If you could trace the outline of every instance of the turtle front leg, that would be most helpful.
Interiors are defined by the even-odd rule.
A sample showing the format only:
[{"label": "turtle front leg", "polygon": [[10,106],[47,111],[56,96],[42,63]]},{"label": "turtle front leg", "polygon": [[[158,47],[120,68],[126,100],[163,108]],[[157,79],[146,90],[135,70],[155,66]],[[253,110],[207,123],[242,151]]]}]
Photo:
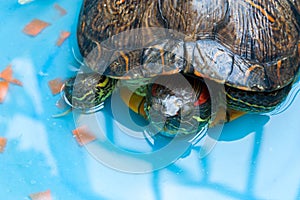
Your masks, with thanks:
[{"label": "turtle front leg", "polygon": [[65,84],[64,91],[64,98],[67,104],[68,104],[73,108],[82,110],[86,112],[95,111],[103,107],[103,103],[112,93],[114,89],[116,84],[116,80],[97,73],[83,73],[78,75],[67,80]]}]

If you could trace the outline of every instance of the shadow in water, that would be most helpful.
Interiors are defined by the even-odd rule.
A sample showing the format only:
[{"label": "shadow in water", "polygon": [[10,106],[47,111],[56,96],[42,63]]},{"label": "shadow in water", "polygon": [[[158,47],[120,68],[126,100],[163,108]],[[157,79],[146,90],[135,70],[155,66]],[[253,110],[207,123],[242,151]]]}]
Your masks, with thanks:
[{"label": "shadow in water", "polygon": [[247,114],[235,120],[225,124],[222,131],[221,135],[217,138],[213,135],[209,136],[219,141],[230,141],[239,140],[245,137],[249,134],[255,132],[260,132],[264,125],[269,121],[270,117],[266,115],[252,114]]},{"label": "shadow in water", "polygon": [[[181,185],[191,188],[198,188],[208,189],[224,196],[225,197],[239,199],[260,199],[255,192],[255,181],[257,180],[259,163],[260,153],[262,146],[262,140],[264,132],[264,127],[269,121],[270,117],[266,115],[248,114],[226,124],[223,128],[222,133],[217,139],[213,134],[208,136],[212,138],[224,143],[234,141],[241,140],[250,134],[254,137],[250,147],[250,156],[247,165],[245,184],[245,190],[241,190],[225,183],[216,182],[212,181],[211,172],[214,164],[213,161],[214,157],[207,156],[202,159],[195,157],[201,150],[201,145],[193,144],[195,145],[190,144],[189,149],[178,159],[184,159],[190,156],[199,160],[194,163],[199,163],[192,167],[202,174],[201,178],[194,178],[187,169],[181,166],[180,163],[176,162],[161,170],[155,171],[151,174],[152,178],[152,192],[155,199],[163,199],[164,189],[164,182],[162,179],[166,171],[171,172]],[[116,127],[112,119],[116,119],[116,115],[123,116],[129,116],[130,120],[127,118],[119,118],[118,123],[131,128],[127,120],[136,122],[139,128],[147,125],[147,122],[137,115],[130,111],[121,99],[118,103],[115,102],[107,101],[103,111],[108,118],[105,121],[105,126],[109,127],[111,132],[116,132]],[[147,144],[151,147],[150,151],[156,151],[168,144],[166,138],[162,141],[158,138]],[[119,135],[109,134],[107,136],[112,143],[119,139]],[[112,106],[118,107],[111,111]],[[300,198],[300,191],[297,197]]]},{"label": "shadow in water", "polygon": [[161,197],[162,195],[161,190],[160,188],[162,187],[159,181],[158,183],[157,180],[160,180],[159,175],[160,175],[158,171],[154,171],[156,172],[153,172],[152,181],[153,195],[155,200],[159,200],[163,198]]},{"label": "shadow in water", "polygon": [[[209,156],[205,157],[198,162],[198,170],[202,172],[203,176],[197,180],[188,173],[181,167],[176,163],[170,165],[167,169],[171,172],[175,174],[180,172],[180,183],[187,187],[194,188],[199,188],[208,189],[222,195],[226,196],[230,198],[239,199],[262,199],[255,196],[254,190],[254,186],[257,175],[257,166],[259,166],[259,157],[261,146],[261,142],[263,135],[263,128],[265,124],[269,121],[269,116],[261,115],[252,115],[248,114],[225,125],[221,135],[218,141],[228,142],[242,139],[243,138],[250,134],[254,134],[254,139],[251,152],[249,166],[249,170],[247,174],[246,182],[245,187],[246,190],[242,192],[238,189],[233,188],[229,185],[224,184],[211,181],[210,175],[212,166],[211,159]],[[153,175],[153,190],[156,194],[156,199],[162,199],[162,197],[157,195],[161,193],[162,187],[160,187],[160,170]],[[197,154],[201,151],[201,146],[193,145],[189,150],[182,158],[189,156],[193,152]]]}]

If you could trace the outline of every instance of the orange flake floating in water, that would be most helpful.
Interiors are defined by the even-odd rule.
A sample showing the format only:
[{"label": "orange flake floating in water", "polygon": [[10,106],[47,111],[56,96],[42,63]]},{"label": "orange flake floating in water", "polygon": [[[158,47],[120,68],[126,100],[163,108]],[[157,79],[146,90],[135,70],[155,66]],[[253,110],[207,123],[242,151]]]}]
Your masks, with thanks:
[{"label": "orange flake floating in water", "polygon": [[2,137],[0,137],[0,153],[3,153],[6,145],[7,143],[7,139]]},{"label": "orange flake floating in water", "polygon": [[9,65],[1,72],[0,73],[0,78],[1,78],[6,81],[12,83],[22,86],[22,85],[21,81],[12,78],[12,73],[13,73],[11,65]]},{"label": "orange flake floating in water", "polygon": [[1,78],[8,81],[7,79],[11,79],[12,75],[12,69],[11,65],[8,65],[0,74],[0,78]]},{"label": "orange flake floating in water", "polygon": [[52,199],[51,195],[51,191],[49,190],[41,192],[31,194],[28,196],[32,199],[30,200],[50,200]]},{"label": "orange flake floating in water", "polygon": [[0,81],[0,103],[4,103],[3,102],[6,96],[8,91],[9,83],[6,81]]},{"label": "orange flake floating in water", "polygon": [[91,142],[95,140],[96,140],[96,138],[92,132],[91,134],[91,132],[86,126],[83,126],[79,127],[72,131],[72,132],[80,146],[82,146]]},{"label": "orange flake floating in water", "polygon": [[61,46],[64,41],[70,36],[70,32],[66,31],[62,31],[60,34],[60,35],[56,43],[57,46]]},{"label": "orange flake floating in water", "polygon": [[18,80],[13,78],[12,75],[13,73],[11,65],[9,65],[1,72],[0,73],[0,79],[3,79],[3,81],[0,81],[0,102],[1,104],[4,100],[7,94],[9,86],[9,82],[10,83],[16,84],[22,86],[22,83]]},{"label": "orange flake floating in water", "polygon": [[44,29],[48,26],[50,25],[50,24],[44,21],[37,19],[33,19],[31,22],[24,27],[23,32],[31,36],[35,36],[37,35]]},{"label": "orange flake floating in water", "polygon": [[55,78],[57,79],[50,80],[48,83],[48,85],[50,89],[52,94],[55,95],[61,92],[62,88],[63,90],[64,82],[59,78]]},{"label": "orange flake floating in water", "polygon": [[59,5],[60,4],[55,3],[54,6],[55,9],[58,10],[60,15],[63,16],[67,14],[67,12],[64,8]]}]

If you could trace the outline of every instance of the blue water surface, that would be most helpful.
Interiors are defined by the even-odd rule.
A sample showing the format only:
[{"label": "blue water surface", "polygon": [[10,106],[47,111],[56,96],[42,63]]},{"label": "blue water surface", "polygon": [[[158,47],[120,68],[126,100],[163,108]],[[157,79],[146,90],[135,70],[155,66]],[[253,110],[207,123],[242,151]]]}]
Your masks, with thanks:
[{"label": "blue water surface", "polygon": [[[233,199],[254,199],[289,200],[300,199],[300,123],[299,119],[300,109],[299,83],[296,83],[283,108],[273,115],[246,115],[224,126],[216,145],[208,155],[200,159],[199,154],[201,146],[193,142],[177,161],[163,168],[152,172],[135,174],[123,172],[112,168],[101,162],[89,152],[88,148],[79,146],[72,134],[72,130],[76,128],[77,121],[72,114],[57,118],[51,116],[63,111],[55,106],[61,95],[52,95],[48,85],[49,81],[58,77],[64,79],[75,74],[73,70],[80,65],[76,60],[77,51],[76,34],[77,19],[82,0],[53,1],[47,0],[36,0],[28,4],[22,5],[18,4],[17,0],[2,0],[0,4],[0,72],[10,63],[14,72],[13,76],[23,83],[22,87],[11,84],[6,99],[0,106],[0,137],[6,137],[8,142],[4,152],[0,154],[0,199],[10,200],[21,199],[30,199],[29,194],[51,190],[52,199],[73,200],[120,199],[173,199],[214,199],[218,200]],[[153,150],[146,141],[140,140],[135,144],[125,136],[111,134],[121,132],[111,119],[113,118],[109,110],[110,106],[106,106],[98,117],[100,122],[104,126],[110,140],[124,148],[135,147],[132,151],[147,152]],[[22,32],[23,27],[36,17],[51,24],[36,37],[28,36]],[[61,31],[71,31],[71,36],[59,47],[55,45]],[[55,2],[67,10],[67,14],[61,17],[54,7]]]}]

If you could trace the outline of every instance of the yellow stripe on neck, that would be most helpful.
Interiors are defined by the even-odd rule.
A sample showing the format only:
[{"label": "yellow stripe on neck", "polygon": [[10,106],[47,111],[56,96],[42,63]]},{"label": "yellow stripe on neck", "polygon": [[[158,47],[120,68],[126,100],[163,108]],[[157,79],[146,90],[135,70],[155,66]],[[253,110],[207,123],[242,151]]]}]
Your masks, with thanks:
[{"label": "yellow stripe on neck", "polygon": [[97,84],[97,87],[101,87],[102,88],[106,86],[109,81],[109,78],[106,77],[104,81]]}]

